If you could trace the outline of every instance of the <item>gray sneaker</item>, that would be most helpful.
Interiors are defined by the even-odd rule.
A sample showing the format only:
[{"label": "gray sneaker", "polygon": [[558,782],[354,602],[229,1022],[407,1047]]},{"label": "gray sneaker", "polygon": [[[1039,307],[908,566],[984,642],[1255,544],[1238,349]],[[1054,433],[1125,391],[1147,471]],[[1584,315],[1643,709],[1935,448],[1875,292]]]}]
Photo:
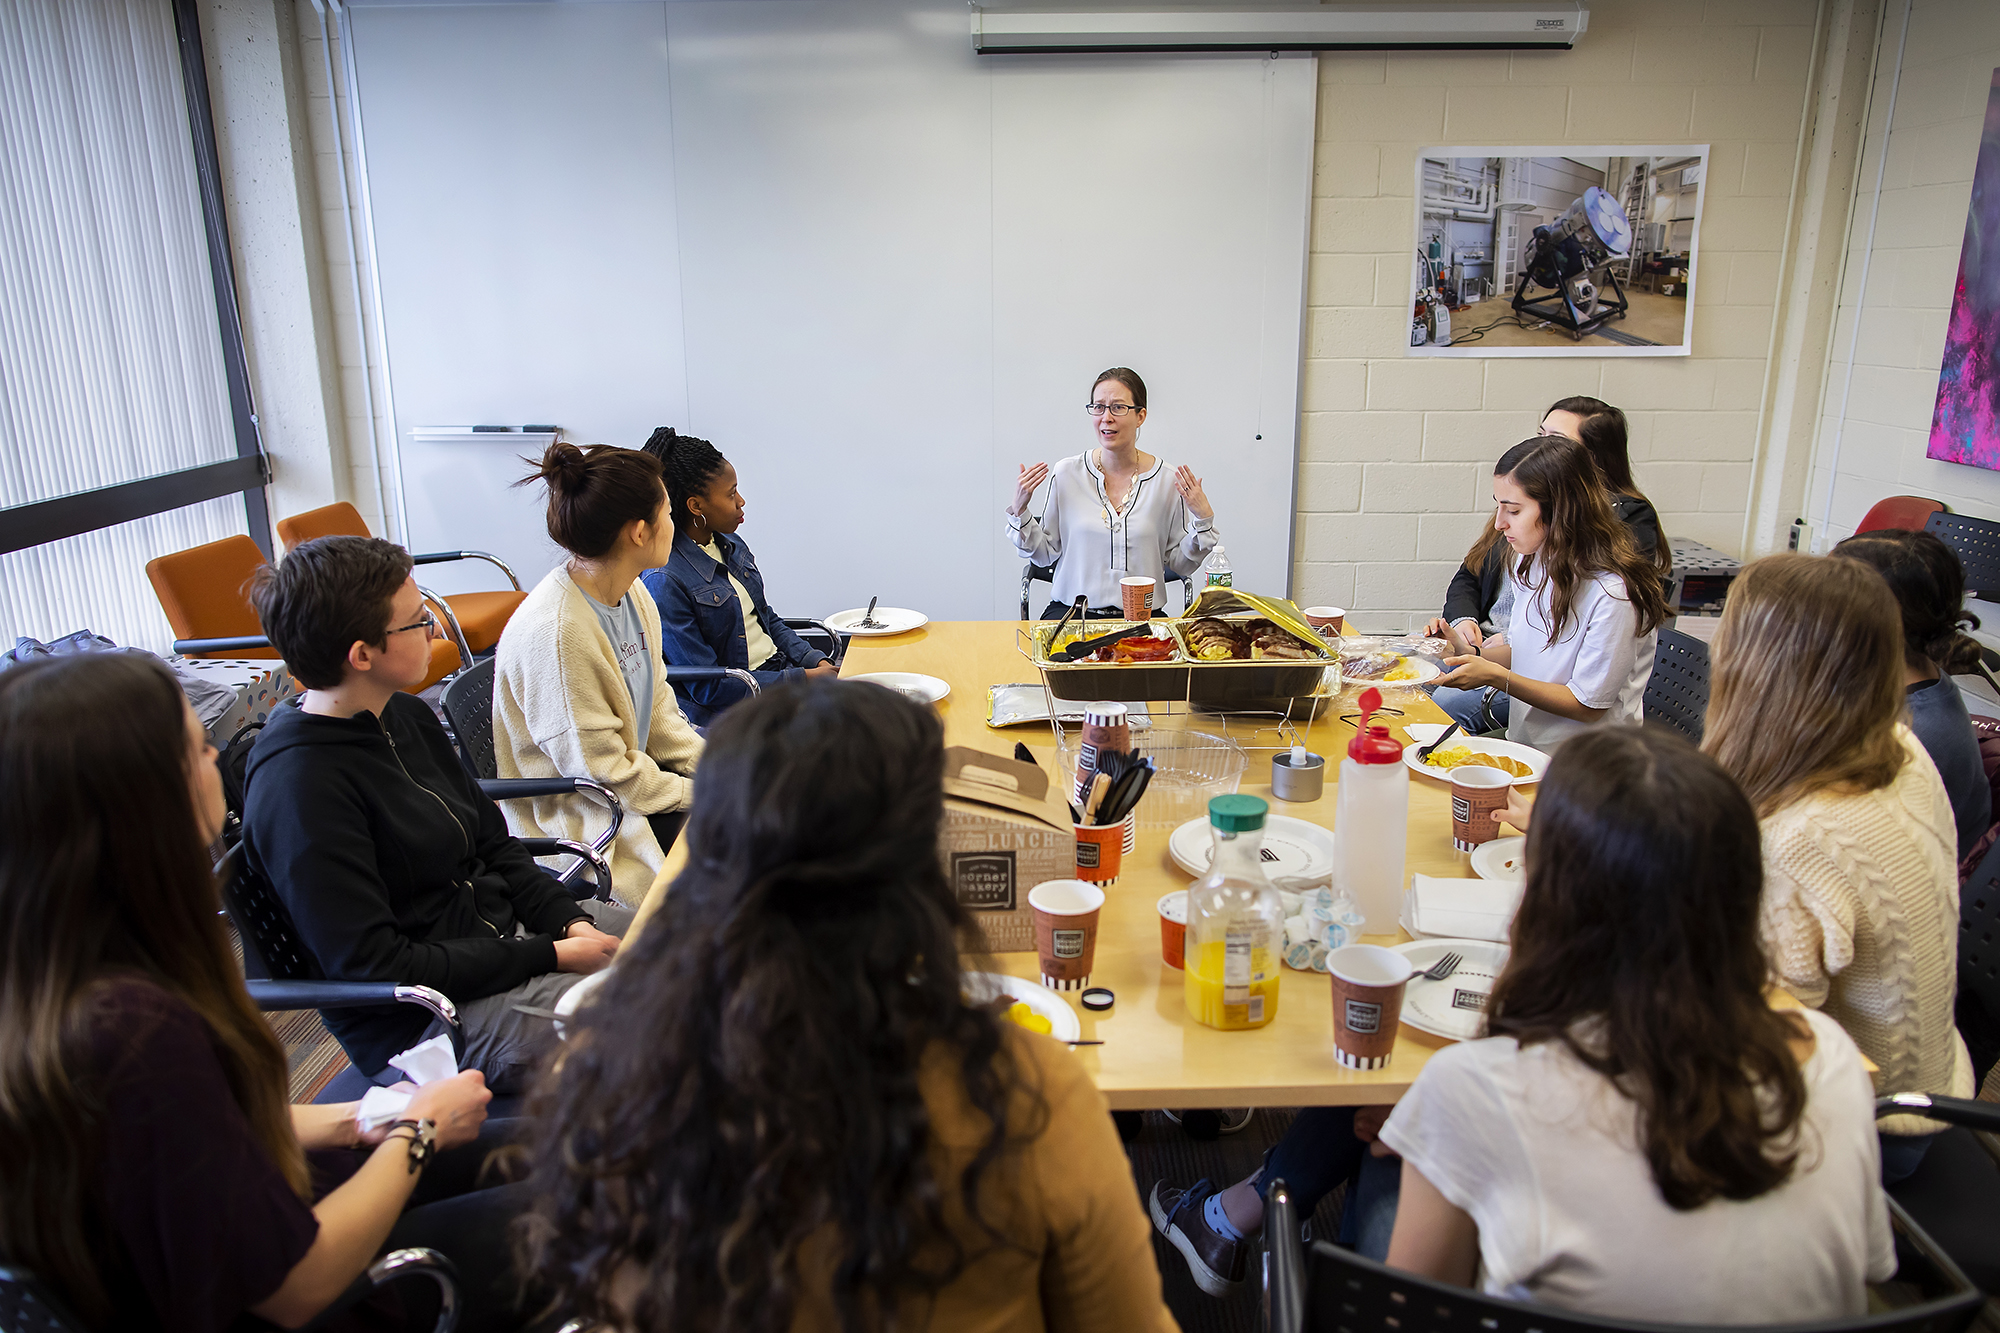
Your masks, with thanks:
[{"label": "gray sneaker", "polygon": [[1182,1254],[1197,1285],[1212,1297],[1225,1298],[1242,1285],[1245,1271],[1247,1242],[1228,1239],[1209,1226],[1202,1211],[1208,1198],[1216,1192],[1205,1178],[1183,1191],[1157,1182],[1150,1195],[1149,1210],[1155,1228]]}]

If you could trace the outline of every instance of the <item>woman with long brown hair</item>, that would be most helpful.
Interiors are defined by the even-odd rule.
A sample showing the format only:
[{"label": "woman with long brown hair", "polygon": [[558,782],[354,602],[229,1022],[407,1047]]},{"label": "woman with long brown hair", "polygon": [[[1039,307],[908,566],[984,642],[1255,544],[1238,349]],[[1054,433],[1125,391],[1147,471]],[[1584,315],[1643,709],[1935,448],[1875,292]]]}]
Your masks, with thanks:
[{"label": "woman with long brown hair", "polygon": [[1600,727],[1569,742],[1547,772],[1525,849],[1528,872],[1509,957],[1488,1001],[1488,1037],[1435,1052],[1380,1132],[1405,1163],[1388,1263],[1452,1282],[1593,1314],[1691,1324],[1758,1324],[1855,1317],[1867,1311],[1865,1282],[1890,1277],[1896,1267],[1879,1173],[1871,1088],[1854,1042],[1822,1014],[1770,1007],[1759,935],[1760,835],[1752,808],[1725,772],[1681,739],[1657,729]]},{"label": "woman with long brown hair", "polygon": [[[1582,443],[1594,462],[1612,513],[1626,528],[1640,554],[1650,560],[1664,588],[1672,582],[1672,557],[1655,509],[1634,480],[1629,456],[1627,419],[1620,409],[1595,397],[1573,396],[1558,400],[1544,412],[1538,428],[1539,436],[1559,435]],[[1430,622],[1425,633],[1442,638],[1454,629],[1461,644],[1476,650],[1489,635],[1504,636],[1512,616],[1513,597],[1506,575],[1506,545],[1495,525],[1485,523],[1448,587],[1442,614]],[[1489,715],[1499,727],[1508,725],[1511,700],[1502,692],[1488,688],[1469,690],[1432,686],[1433,701],[1470,731],[1483,730]]]},{"label": "woman with long brown hair", "polygon": [[[1741,785],[1761,821],[1765,875],[1763,929],[1775,977],[1797,999],[1836,1018],[1880,1069],[1875,1079],[1882,1091],[1972,1096],[1974,1071],[1953,1021],[1958,913],[1954,821],[1938,771],[1904,721],[1904,636],[1898,609],[1879,572],[1858,560],[1781,554],[1754,561],[1734,579],[1712,647],[1712,679],[1703,746]],[[1891,1182],[1914,1171],[1930,1141],[1933,1123],[1900,1116],[1883,1123],[1884,1174]]]},{"label": "woman with long brown hair", "polygon": [[1505,452],[1494,469],[1495,529],[1507,547],[1506,572],[1513,598],[1513,616],[1506,642],[1465,643],[1455,628],[1448,631],[1456,651],[1445,663],[1455,669],[1437,678],[1437,685],[1466,689],[1494,686],[1512,698],[1508,737],[1547,751],[1597,721],[1639,722],[1658,629],[1669,614],[1660,580],[1611,510],[1588,452],[1576,442],[1555,434],[1526,440]]},{"label": "woman with long brown hair", "polygon": [[712,730],[687,831],[688,860],[651,925],[623,949],[597,996],[571,1024],[565,1056],[534,1103],[541,1130],[531,1182],[541,1202],[528,1242],[535,1269],[575,1313],[628,1330],[988,1329],[1171,1329],[1141,1209],[1116,1131],[1086,1073],[1064,1048],[967,1001],[958,950],[970,923],[941,871],[942,729],[935,713],[870,683],[785,682],[725,712]]},{"label": "woman with long brown hair", "polygon": [[[226,813],[214,751],[170,672],[142,655],[104,654],[25,665],[0,674],[0,1261],[33,1270],[95,1328],[226,1329],[250,1313],[289,1327],[306,1322],[342,1293],[391,1237],[434,1149],[472,1143],[490,1097],[476,1071],[417,1089],[403,1122],[363,1138],[352,1105],[289,1106],[286,1057],[247,994],[218,914],[221,900],[206,855]],[[314,1201],[319,1169],[345,1170],[346,1181]],[[323,1159],[315,1149],[372,1148]]]}]

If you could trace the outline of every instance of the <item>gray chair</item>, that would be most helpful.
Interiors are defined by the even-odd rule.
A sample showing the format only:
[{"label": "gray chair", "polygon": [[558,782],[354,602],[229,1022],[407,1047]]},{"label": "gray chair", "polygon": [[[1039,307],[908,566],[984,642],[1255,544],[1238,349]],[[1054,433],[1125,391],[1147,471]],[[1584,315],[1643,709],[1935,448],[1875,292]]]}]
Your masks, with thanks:
[{"label": "gray chair", "polygon": [[[1268,1186],[1264,1227],[1263,1297],[1266,1329],[1273,1333],[1544,1333],[1697,1333],[1692,1326],[1571,1314],[1540,1304],[1504,1299],[1390,1268],[1319,1239],[1304,1246],[1297,1210],[1282,1179]],[[1917,1288],[1917,1299],[1911,1304],[1855,1319],[1779,1325],[1789,1333],[1962,1333],[1978,1316],[1987,1299],[1952,1259],[1892,1198],[1889,1204],[1899,1263],[1897,1281]],[[2000,1126],[2000,1105],[1914,1094],[1880,1099],[1877,1116],[1916,1112],[1953,1123],[1990,1129]]]},{"label": "gray chair", "polygon": [[589,896],[576,890],[576,882],[587,867],[596,874],[598,899],[611,902],[611,875],[605,858],[623,822],[622,802],[612,790],[588,778],[498,779],[494,753],[492,703],[495,662],[491,656],[453,675],[445,684],[440,701],[458,745],[460,756],[485,794],[495,800],[584,793],[607,807],[610,824],[589,846],[562,839],[521,839],[522,843],[536,856],[569,854],[578,860],[557,878],[577,897]]},{"label": "gray chair", "polygon": [[1667,726],[1698,746],[1702,741],[1710,681],[1709,647],[1702,641],[1679,630],[1660,628],[1654,662],[1643,699],[1643,721]]}]

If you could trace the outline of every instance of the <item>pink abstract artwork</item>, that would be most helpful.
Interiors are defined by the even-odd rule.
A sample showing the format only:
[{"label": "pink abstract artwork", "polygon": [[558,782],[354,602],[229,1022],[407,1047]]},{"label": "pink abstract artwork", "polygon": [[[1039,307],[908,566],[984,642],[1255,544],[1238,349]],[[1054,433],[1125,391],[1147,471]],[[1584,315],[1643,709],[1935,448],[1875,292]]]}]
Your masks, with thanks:
[{"label": "pink abstract artwork", "polygon": [[2000,470],[2000,70],[1996,69],[1985,117],[1927,452],[1929,458]]}]

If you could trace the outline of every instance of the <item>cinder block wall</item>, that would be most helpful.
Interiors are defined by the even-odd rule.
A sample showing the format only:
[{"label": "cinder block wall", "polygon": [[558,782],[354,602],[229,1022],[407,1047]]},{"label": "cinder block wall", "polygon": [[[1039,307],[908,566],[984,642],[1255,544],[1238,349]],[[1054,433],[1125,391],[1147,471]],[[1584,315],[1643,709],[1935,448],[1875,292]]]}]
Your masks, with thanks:
[{"label": "cinder block wall", "polygon": [[[1661,512],[1666,529],[1737,555],[1743,549],[1751,472],[1813,42],[1814,0],[1592,0],[1589,30],[1572,53],[1322,55],[1294,584],[1299,603],[1344,605],[1364,629],[1416,626],[1438,611],[1451,574],[1489,511],[1491,463],[1510,445],[1533,433],[1547,403],[1572,393],[1599,396],[1628,410],[1637,478]],[[1444,360],[1407,357],[1417,151],[1437,145],[1585,145],[1704,143],[1712,145],[1695,287],[1694,357]]]},{"label": "cinder block wall", "polygon": [[[1990,0],[1913,0],[1905,39],[1902,4],[1892,5],[1877,57],[1876,88],[1861,164],[1840,305],[1806,502],[1821,546],[1850,534],[1870,505],[1889,494],[1917,494],[1939,499],[1958,512],[2000,519],[2000,472],[1926,458],[1952,292],[1955,284],[1981,133],[1994,71],[2000,64],[2000,5]],[[1853,350],[1852,392],[1847,393],[1849,348]],[[1856,309],[1861,311],[1859,338],[1853,338]]]}]

